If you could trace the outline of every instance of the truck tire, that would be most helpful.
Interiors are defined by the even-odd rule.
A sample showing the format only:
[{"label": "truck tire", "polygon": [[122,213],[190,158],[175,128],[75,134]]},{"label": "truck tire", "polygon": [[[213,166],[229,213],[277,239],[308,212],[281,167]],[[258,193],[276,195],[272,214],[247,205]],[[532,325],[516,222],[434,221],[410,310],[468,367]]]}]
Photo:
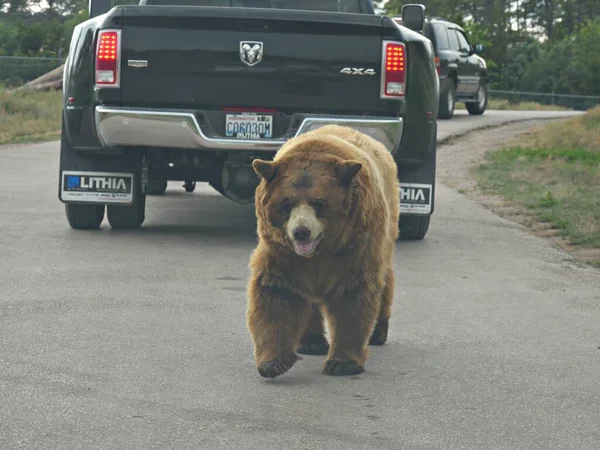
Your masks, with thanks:
[{"label": "truck tire", "polygon": [[105,211],[105,205],[81,204],[72,204],[66,203],[65,208],[66,215],[69,225],[74,229],[97,229],[103,220]]},{"label": "truck tire", "polygon": [[470,115],[482,115],[487,108],[489,96],[489,86],[485,83],[481,83],[478,92],[478,97],[477,102],[472,102],[466,103],[466,108]]},{"label": "truck tire", "polygon": [[140,192],[132,205],[128,206],[107,205],[107,217],[110,224],[113,229],[132,229],[139,228],[145,220],[145,211],[146,195]]},{"label": "truck tire", "polygon": [[422,240],[425,236],[427,234],[430,222],[430,216],[405,216],[401,215],[399,222],[399,240]]},{"label": "truck tire", "polygon": [[165,180],[149,180],[146,185],[145,191],[146,195],[163,195],[166,190],[168,182]]},{"label": "truck tire", "polygon": [[447,87],[440,96],[439,109],[438,114],[438,118],[443,119],[451,119],[453,116],[456,101],[455,98],[455,86],[453,80],[449,78],[447,85]]}]

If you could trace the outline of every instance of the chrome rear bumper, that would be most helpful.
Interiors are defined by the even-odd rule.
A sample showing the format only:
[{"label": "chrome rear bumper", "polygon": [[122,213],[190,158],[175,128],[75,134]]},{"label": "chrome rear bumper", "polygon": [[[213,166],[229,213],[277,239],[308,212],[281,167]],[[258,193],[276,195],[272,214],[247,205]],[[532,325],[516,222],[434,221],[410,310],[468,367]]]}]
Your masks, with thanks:
[{"label": "chrome rear bumper", "polygon": [[[115,107],[95,106],[95,123],[99,139],[103,147],[110,148],[129,146],[141,146],[205,150],[238,151],[276,151],[288,140],[252,140],[217,138],[207,136],[201,128],[194,114],[186,111],[169,111]],[[334,116],[330,117],[313,115],[305,117],[293,137],[327,124],[345,125],[356,129],[383,143],[393,154],[399,146],[403,130],[403,118],[353,117]]]}]

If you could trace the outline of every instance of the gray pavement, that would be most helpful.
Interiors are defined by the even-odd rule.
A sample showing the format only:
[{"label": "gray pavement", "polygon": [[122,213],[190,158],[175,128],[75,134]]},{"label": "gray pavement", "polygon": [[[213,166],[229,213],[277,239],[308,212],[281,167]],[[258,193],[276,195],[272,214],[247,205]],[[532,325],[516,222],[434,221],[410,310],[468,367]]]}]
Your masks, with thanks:
[{"label": "gray pavement", "polygon": [[[166,196],[149,198],[144,229],[132,232],[112,231],[105,222],[100,232],[70,230],[57,196],[57,143],[0,148],[0,449],[485,449],[599,449],[600,445],[600,271],[577,266],[565,254],[438,183],[436,211],[425,241],[398,244],[395,307],[387,346],[372,349],[365,373],[348,379],[321,376],[322,357],[305,356],[284,376],[275,380],[262,380],[253,366],[251,341],[245,327],[245,286],[248,258],[255,242],[253,208],[238,206],[204,186],[187,195],[178,183],[171,183]],[[520,115],[490,111],[478,118],[457,115],[457,120],[440,121],[440,137]]]},{"label": "gray pavement", "polygon": [[486,111],[483,116],[477,117],[470,116],[466,110],[456,110],[454,117],[450,120],[442,120],[438,121],[438,141],[443,141],[451,137],[459,136],[465,133],[480,129],[499,126],[515,122],[520,122],[526,120],[552,119],[572,117],[582,114],[582,112],[576,111]]}]

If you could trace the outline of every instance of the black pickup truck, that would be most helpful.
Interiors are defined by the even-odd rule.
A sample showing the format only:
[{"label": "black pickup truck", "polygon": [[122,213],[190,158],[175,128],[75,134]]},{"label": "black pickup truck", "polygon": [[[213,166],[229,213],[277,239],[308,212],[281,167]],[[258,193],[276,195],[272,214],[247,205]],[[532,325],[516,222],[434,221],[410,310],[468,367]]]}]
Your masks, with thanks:
[{"label": "black pickup truck", "polygon": [[65,205],[69,226],[79,229],[99,228],[105,213],[112,229],[140,228],[145,218],[146,197],[169,180],[186,181],[186,190],[192,191],[196,181],[207,182],[222,195],[239,204],[251,203],[259,180],[251,165],[253,158],[270,159],[287,139],[329,123],[349,125],[383,142],[396,159],[402,188],[400,234],[403,239],[421,239],[426,235],[434,205],[437,119],[439,98],[439,86],[431,41],[423,36],[424,6],[408,4],[403,11],[404,26],[398,25],[392,18],[375,14],[371,0],[141,0],[138,5],[113,6],[112,0],[90,0],[90,19],[75,27],[63,76],[64,103],[59,176],[59,198]]}]

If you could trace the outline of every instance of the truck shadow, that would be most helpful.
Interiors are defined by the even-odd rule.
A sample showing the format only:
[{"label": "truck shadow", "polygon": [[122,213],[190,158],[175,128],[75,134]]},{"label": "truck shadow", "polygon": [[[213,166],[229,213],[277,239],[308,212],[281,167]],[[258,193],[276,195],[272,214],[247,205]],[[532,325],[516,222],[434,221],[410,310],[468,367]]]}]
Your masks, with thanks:
[{"label": "truck shadow", "polygon": [[[113,230],[108,223],[106,216],[102,226],[103,230],[114,237],[121,235],[131,238],[142,239],[146,237],[153,240],[157,238],[162,240],[187,242],[190,246],[210,244],[215,245],[226,245],[234,243],[255,245],[257,241],[257,222],[254,204],[240,205],[224,197],[205,188],[193,193],[187,193],[171,187],[164,195],[147,197],[146,210],[146,219],[141,228],[134,230]],[[396,247],[412,247],[423,248],[424,241],[398,241]]]},{"label": "truck shadow", "polygon": [[227,243],[236,242],[256,243],[256,219],[254,205],[239,205],[217,193],[207,192],[204,188],[200,192],[188,193],[171,188],[162,196],[148,196],[146,203],[146,220],[140,229],[134,230],[113,230],[105,219],[102,226],[108,233],[116,235],[123,234],[130,236],[152,236],[164,238],[183,238],[198,242]]}]

